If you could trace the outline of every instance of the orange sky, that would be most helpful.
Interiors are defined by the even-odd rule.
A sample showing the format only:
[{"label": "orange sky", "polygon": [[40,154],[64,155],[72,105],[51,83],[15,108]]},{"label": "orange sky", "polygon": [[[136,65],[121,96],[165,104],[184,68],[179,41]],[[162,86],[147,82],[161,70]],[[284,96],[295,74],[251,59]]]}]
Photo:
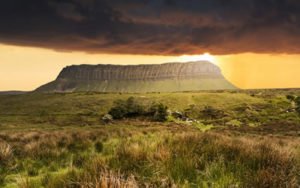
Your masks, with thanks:
[{"label": "orange sky", "polygon": [[[55,79],[62,68],[68,65],[77,64],[142,64],[172,62],[195,60],[204,56],[155,56],[133,55],[119,55],[97,54],[88,54],[80,52],[59,52],[51,50],[38,48],[12,46],[0,44],[0,90],[33,90],[39,86]],[[214,63],[220,66],[224,74],[232,83],[241,88],[275,88],[300,87],[300,55],[278,55],[260,54],[246,53],[242,54],[221,56],[214,56]]]},{"label": "orange sky", "polygon": [[228,79],[241,88],[282,88],[295,88],[300,87],[300,55],[289,55],[283,54],[279,55],[261,54],[257,54],[245,53],[247,54],[230,55],[226,56],[222,56],[218,58],[219,65]]}]

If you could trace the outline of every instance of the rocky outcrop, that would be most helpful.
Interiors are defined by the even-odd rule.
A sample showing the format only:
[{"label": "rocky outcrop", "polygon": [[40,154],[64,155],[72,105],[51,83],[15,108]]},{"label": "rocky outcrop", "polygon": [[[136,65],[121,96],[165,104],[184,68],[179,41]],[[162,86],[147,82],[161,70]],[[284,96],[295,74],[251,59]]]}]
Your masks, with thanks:
[{"label": "rocky outcrop", "polygon": [[232,89],[236,88],[224,78],[219,67],[211,63],[203,61],[197,61],[199,62],[176,63],[170,63],[154,65],[129,65],[125,66],[119,65],[77,65],[69,66],[63,69],[55,81],[38,88],[37,91],[50,92],[81,91],[121,92],[143,92],[166,91],[176,91],[218,89]]},{"label": "rocky outcrop", "polygon": [[58,79],[70,79],[82,81],[97,81],[114,80],[153,80],[172,79],[176,78],[180,79],[189,78],[199,77],[208,78],[218,78],[222,77],[221,71],[218,67],[213,64],[206,62],[191,62],[189,63],[170,63],[155,65],[133,65],[129,66],[113,65],[87,65],[71,66],[64,68],[60,74],[59,73]]}]

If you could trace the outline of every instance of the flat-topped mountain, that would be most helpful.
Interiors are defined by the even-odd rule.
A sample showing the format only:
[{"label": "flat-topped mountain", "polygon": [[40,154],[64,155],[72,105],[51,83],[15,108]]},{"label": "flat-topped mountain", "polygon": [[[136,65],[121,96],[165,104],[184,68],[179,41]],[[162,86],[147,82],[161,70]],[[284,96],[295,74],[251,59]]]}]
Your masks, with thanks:
[{"label": "flat-topped mountain", "polygon": [[236,89],[236,87],[226,80],[222,74],[220,68],[213,64],[205,61],[196,61],[198,62],[174,63],[169,63],[153,65],[83,65],[75,65],[64,68],[60,73],[56,80],[38,88],[37,91],[46,92],[61,92],[84,91],[113,92],[167,92],[182,91],[205,90]]}]

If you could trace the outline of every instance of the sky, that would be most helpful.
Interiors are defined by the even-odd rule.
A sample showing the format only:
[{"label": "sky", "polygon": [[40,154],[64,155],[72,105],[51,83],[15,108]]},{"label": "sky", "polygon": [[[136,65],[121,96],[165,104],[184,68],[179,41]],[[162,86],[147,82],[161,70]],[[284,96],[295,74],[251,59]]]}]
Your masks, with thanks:
[{"label": "sky", "polygon": [[155,0],[12,0],[1,0],[0,5],[0,90],[31,90],[43,84],[55,79],[61,69],[67,65],[76,64],[143,64],[185,61],[201,59],[206,52],[212,55],[214,63],[221,67],[224,75],[234,84],[241,88],[277,88],[300,87],[300,36],[300,1],[296,0]]}]

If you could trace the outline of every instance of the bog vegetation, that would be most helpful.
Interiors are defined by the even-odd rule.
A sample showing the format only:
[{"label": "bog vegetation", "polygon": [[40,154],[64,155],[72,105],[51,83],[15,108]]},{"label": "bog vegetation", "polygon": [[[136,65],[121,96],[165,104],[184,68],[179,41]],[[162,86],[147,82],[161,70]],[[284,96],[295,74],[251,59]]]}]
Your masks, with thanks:
[{"label": "bog vegetation", "polygon": [[167,120],[168,113],[167,112],[168,107],[164,105],[161,103],[153,103],[148,107],[144,105],[140,104],[136,100],[134,97],[130,97],[126,100],[118,100],[114,102],[114,106],[110,109],[108,113],[115,119],[122,119],[127,118],[142,117],[146,118],[147,117],[155,121],[158,121],[163,122]]},{"label": "bog vegetation", "polygon": [[0,187],[20,187],[24,188],[47,187],[52,188],[71,187],[190,187],[300,187],[300,121],[298,97],[300,94],[297,90],[279,91],[262,91],[206,93],[116,94],[83,93],[63,94],[30,94],[14,96],[0,96]]}]

